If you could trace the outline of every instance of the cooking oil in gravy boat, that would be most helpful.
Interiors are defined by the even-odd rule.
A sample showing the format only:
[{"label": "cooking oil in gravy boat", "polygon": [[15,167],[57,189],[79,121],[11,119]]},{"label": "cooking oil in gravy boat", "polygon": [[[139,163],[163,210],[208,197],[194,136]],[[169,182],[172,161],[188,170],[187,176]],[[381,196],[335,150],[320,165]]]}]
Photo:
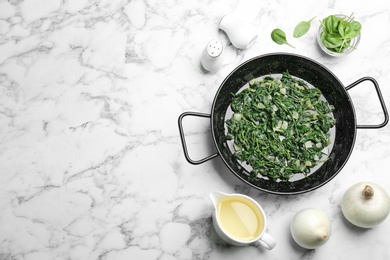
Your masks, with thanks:
[{"label": "cooking oil in gravy boat", "polygon": [[265,232],[267,224],[266,217],[263,209],[254,199],[242,194],[227,194],[220,192],[210,192],[210,198],[215,208],[213,215],[213,225],[216,232],[224,241],[232,245],[243,246],[256,242],[268,249],[272,249],[276,244],[274,238]]}]

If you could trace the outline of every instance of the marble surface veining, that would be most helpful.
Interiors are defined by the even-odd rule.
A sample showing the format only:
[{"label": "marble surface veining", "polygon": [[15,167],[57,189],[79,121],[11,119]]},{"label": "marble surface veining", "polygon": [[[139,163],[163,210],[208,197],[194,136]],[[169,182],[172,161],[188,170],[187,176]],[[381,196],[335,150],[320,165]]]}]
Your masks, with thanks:
[{"label": "marble surface veining", "polygon": [[[163,260],[186,259],[382,259],[390,259],[390,218],[374,229],[363,230],[352,226],[343,218],[340,208],[341,197],[348,187],[359,181],[377,181],[390,192],[390,125],[380,129],[358,129],[355,146],[347,164],[332,181],[315,191],[296,196],[276,196],[257,191],[238,180],[218,158],[197,166],[189,164],[184,158],[176,120],[183,111],[209,112],[216,92],[224,78],[239,64],[257,55],[274,52],[288,52],[303,55],[316,60],[328,68],[347,86],[363,76],[372,76],[379,82],[386,103],[390,107],[390,3],[386,0],[359,1],[337,0],[318,1],[302,0],[255,1],[243,0],[215,1],[133,0],[0,0],[0,260],[91,259],[155,259]],[[228,246],[218,238],[211,224],[212,205],[208,193],[216,190],[248,194],[263,206],[268,217],[268,231],[278,243],[271,252],[255,246],[239,247]],[[321,52],[316,43],[316,34],[320,19],[330,14],[352,14],[363,24],[362,38],[357,50],[344,58],[332,58]],[[303,250],[292,241],[288,227],[294,214],[307,207],[322,208],[331,219],[332,233],[328,243],[315,250]],[[233,13],[258,27],[259,38],[248,50],[238,50],[232,46],[226,34],[218,29],[218,22],[225,13]],[[384,119],[373,87],[367,83],[350,90],[359,124],[378,124]],[[208,119],[193,118],[183,121],[191,157],[200,158],[214,152]],[[223,67],[215,73],[208,73],[201,68],[200,55],[207,42],[214,38],[221,39],[225,46]],[[293,28],[300,20],[307,20],[316,16],[307,35],[297,40],[292,37]],[[283,29],[294,49],[286,45],[277,45],[270,40],[270,33],[276,26]]]}]

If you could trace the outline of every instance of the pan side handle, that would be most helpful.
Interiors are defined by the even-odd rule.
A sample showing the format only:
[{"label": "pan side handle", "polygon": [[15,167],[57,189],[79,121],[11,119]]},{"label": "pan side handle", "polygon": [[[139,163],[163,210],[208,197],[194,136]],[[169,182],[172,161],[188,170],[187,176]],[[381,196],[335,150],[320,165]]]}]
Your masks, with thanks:
[{"label": "pan side handle", "polygon": [[179,131],[183,149],[185,157],[189,163],[196,165],[201,164],[205,162],[218,156],[218,153],[215,153],[204,158],[199,160],[195,160],[191,159],[188,152],[187,145],[185,140],[185,136],[182,122],[184,117],[189,116],[193,116],[200,117],[209,118],[212,116],[209,114],[200,113],[192,112],[184,112],[179,116],[178,121]]},{"label": "pan side handle", "polygon": [[382,109],[385,118],[383,122],[381,124],[375,125],[357,125],[357,128],[364,129],[375,129],[384,127],[389,121],[389,115],[381,92],[379,86],[377,82],[374,78],[370,77],[364,77],[358,80],[346,87],[346,90],[352,89],[354,87],[364,81],[371,81],[375,87]]}]

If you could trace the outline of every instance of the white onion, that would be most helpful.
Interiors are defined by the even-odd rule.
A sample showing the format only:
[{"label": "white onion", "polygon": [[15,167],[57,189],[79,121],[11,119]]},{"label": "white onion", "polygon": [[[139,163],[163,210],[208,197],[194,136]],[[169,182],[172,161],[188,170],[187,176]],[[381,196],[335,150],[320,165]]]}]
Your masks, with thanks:
[{"label": "white onion", "polygon": [[358,227],[367,228],[371,228],[376,226],[383,222],[389,214],[390,210],[390,200],[389,196],[384,189],[377,184],[369,182],[360,182],[349,188],[344,194],[341,205],[342,212],[347,220]]},{"label": "white onion", "polygon": [[308,249],[314,249],[326,243],[330,237],[331,231],[331,227],[329,218],[323,210],[314,208],[308,208],[303,210],[302,210],[295,215],[291,223],[290,228],[291,234],[295,242],[302,247]]}]

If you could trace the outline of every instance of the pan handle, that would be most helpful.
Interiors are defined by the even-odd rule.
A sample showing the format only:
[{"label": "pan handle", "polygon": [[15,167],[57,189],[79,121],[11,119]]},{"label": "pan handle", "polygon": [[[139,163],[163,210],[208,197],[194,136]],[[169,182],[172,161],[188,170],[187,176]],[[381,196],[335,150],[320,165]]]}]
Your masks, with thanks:
[{"label": "pan handle", "polygon": [[192,112],[185,112],[180,115],[178,119],[178,123],[180,135],[181,140],[185,157],[189,163],[196,165],[201,164],[205,162],[218,156],[218,153],[215,153],[204,158],[199,160],[194,160],[190,158],[187,147],[182,123],[184,117],[187,116],[193,116],[209,118],[212,116],[209,114],[200,113]]},{"label": "pan handle", "polygon": [[384,127],[389,121],[389,115],[385,105],[385,103],[378,84],[376,80],[374,78],[370,77],[364,77],[358,80],[346,87],[346,90],[348,90],[359,84],[364,81],[370,81],[374,84],[384,115],[385,119],[384,120],[381,124],[375,125],[357,125],[357,128],[364,129],[375,129]]}]

